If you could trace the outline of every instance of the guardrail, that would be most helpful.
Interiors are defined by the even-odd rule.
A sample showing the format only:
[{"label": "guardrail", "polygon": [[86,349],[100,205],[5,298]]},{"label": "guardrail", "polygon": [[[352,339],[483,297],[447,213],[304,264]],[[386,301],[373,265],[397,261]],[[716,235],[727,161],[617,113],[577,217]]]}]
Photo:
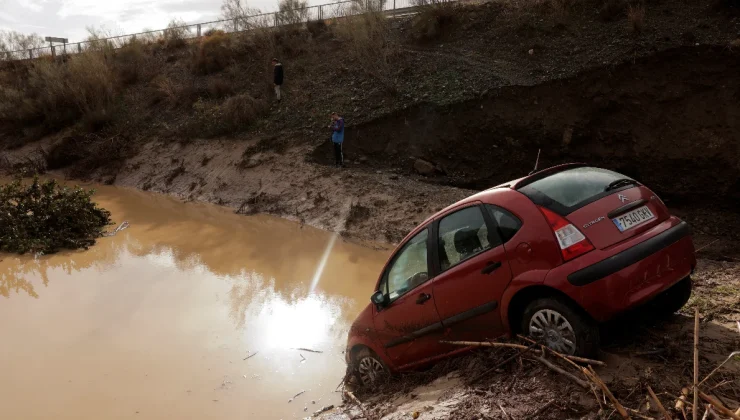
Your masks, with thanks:
[{"label": "guardrail", "polygon": [[58,54],[69,54],[80,53],[89,49],[93,49],[101,45],[108,45],[114,48],[119,48],[136,38],[146,40],[166,39],[175,35],[187,39],[198,38],[212,31],[222,31],[227,33],[240,32],[258,28],[265,28],[299,24],[363,14],[369,11],[382,12],[388,14],[395,14],[412,11],[416,6],[420,4],[420,0],[347,0],[333,3],[319,5],[296,9],[242,16],[232,19],[204,22],[175,27],[84,41],[60,45],[5,52],[0,52],[0,59],[8,61],[30,59],[46,56],[54,57]]}]

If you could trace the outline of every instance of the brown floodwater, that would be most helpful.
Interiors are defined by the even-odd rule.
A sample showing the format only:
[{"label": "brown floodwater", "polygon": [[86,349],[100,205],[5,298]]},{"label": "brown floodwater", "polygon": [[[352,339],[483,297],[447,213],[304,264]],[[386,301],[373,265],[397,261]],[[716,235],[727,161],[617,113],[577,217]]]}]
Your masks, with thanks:
[{"label": "brown floodwater", "polygon": [[[108,186],[96,186],[95,200],[110,211],[116,224],[127,220],[131,226],[112,237],[102,238],[88,251],[65,252],[42,257],[0,255],[0,408],[3,419],[300,419],[327,405],[339,403],[340,395],[334,391],[343,376],[345,368],[343,351],[349,324],[369,300],[370,292],[388,253],[351,243],[326,232],[268,216],[237,216],[227,209],[205,204],[183,203],[174,198]],[[308,352],[297,348],[313,349],[324,353]]]}]

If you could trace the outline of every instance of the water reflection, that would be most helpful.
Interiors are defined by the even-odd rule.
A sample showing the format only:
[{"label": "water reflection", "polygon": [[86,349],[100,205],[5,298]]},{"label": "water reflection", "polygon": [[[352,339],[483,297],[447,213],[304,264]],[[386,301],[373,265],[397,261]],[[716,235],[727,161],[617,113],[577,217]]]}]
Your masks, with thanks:
[{"label": "water reflection", "polygon": [[[351,244],[326,233],[268,217],[242,217],[212,206],[181,203],[170,198],[101,186],[95,199],[112,212],[115,222],[128,220],[132,227],[109,238],[102,238],[91,250],[60,253],[45,257],[0,255],[0,319],[15,320],[0,324],[0,339],[13,346],[0,346],[0,368],[5,378],[0,383],[0,394],[5,396],[4,415],[14,418],[96,419],[101,418],[302,418],[305,400],[287,405],[287,400],[301,390],[307,390],[305,399],[330,404],[337,398],[332,392],[343,373],[342,353],[347,327],[364,303],[387,254]],[[311,348],[325,351],[321,354],[301,353],[294,348]],[[46,404],[34,404],[41,391]],[[247,354],[259,352],[259,356],[243,361]]]}]

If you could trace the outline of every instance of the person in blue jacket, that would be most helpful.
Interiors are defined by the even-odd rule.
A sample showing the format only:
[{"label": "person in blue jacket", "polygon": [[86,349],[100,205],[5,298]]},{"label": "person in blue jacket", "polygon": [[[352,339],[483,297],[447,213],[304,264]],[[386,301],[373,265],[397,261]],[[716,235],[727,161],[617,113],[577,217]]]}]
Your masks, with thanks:
[{"label": "person in blue jacket", "polygon": [[332,131],[331,139],[333,144],[335,160],[335,167],[343,167],[343,153],[342,146],[344,139],[345,124],[344,119],[336,112],[332,112],[331,117],[332,122],[329,127]]}]

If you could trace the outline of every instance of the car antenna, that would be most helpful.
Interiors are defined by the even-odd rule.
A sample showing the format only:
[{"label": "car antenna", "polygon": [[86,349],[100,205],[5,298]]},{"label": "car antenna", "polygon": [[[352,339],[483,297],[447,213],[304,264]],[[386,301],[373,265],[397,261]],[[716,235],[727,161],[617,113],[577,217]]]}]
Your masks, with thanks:
[{"label": "car antenna", "polygon": [[541,149],[538,149],[538,152],[534,168],[528,175],[531,175],[537,171],[538,167],[539,160],[540,156]]}]

